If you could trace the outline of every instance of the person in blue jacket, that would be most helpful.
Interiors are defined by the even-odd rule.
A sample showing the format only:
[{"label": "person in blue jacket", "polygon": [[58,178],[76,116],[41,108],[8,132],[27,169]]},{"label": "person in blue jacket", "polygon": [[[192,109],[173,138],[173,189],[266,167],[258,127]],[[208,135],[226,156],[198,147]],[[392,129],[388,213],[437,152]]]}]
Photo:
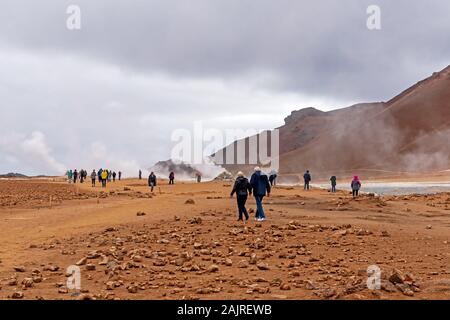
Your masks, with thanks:
[{"label": "person in blue jacket", "polygon": [[253,175],[251,176],[250,183],[251,184],[257,207],[255,217],[257,221],[262,221],[266,220],[266,218],[263,207],[262,202],[264,197],[270,195],[271,187],[267,175],[261,171],[260,167],[255,167]]}]

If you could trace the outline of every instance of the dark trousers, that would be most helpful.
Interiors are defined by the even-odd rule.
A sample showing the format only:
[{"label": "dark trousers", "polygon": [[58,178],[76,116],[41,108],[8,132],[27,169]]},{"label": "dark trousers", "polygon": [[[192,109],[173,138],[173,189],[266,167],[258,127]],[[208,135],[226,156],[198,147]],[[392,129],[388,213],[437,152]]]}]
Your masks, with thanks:
[{"label": "dark trousers", "polygon": [[305,180],[304,186],[304,190],[309,190],[310,189],[309,182],[310,181],[306,182]]},{"label": "dark trousers", "polygon": [[154,182],[150,182],[149,187],[151,188],[151,192],[153,192],[155,184]]},{"label": "dark trousers", "polygon": [[174,184],[174,179],[170,179],[169,181],[169,185],[172,184]]},{"label": "dark trousers", "polygon": [[239,214],[239,220],[243,220],[243,214],[248,221],[249,217],[247,210],[245,206],[247,199],[248,196],[246,195],[237,195],[237,202]]},{"label": "dark trousers", "polygon": [[106,187],[107,181],[106,179],[102,179],[102,187]]},{"label": "dark trousers", "polygon": [[359,190],[355,189],[353,189],[352,192],[353,197],[357,197],[359,193]]},{"label": "dark trousers", "polygon": [[96,179],[92,179],[92,187],[95,187],[96,181]]},{"label": "dark trousers", "polygon": [[336,185],[332,185],[331,192],[335,193],[336,191]]}]

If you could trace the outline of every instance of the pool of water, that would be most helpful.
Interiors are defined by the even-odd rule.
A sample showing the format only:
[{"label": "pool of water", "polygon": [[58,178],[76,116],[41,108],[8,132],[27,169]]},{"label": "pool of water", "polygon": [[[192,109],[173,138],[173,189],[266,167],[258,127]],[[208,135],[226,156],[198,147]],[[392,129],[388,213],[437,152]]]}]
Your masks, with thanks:
[{"label": "pool of water", "polygon": [[[420,194],[430,194],[444,192],[450,192],[450,182],[381,182],[372,182],[364,183],[360,192],[371,193],[375,193],[381,195],[397,195]],[[349,185],[339,185],[338,183],[337,189],[350,191],[351,189]],[[316,184],[314,186],[326,189],[330,188],[330,184]]]}]

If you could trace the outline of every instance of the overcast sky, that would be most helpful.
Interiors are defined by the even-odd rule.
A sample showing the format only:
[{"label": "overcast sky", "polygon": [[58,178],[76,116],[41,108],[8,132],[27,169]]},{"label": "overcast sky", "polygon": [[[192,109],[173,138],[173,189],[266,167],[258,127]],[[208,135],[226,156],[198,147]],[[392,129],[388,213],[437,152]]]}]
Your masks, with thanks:
[{"label": "overcast sky", "polygon": [[[91,168],[109,167],[134,176],[139,168],[147,168],[158,160],[169,159],[172,150],[171,133],[178,128],[192,129],[194,121],[201,120],[206,128],[243,128],[268,129],[282,125],[285,117],[293,110],[310,107],[326,110],[344,107],[357,102],[385,101],[411,85],[448,65],[450,54],[450,1],[446,0],[370,0],[319,0],[315,1],[287,0],[116,0],[1,0],[0,8],[0,174],[12,171],[30,174],[60,174],[67,168]],[[381,7],[381,30],[368,30],[366,8],[373,3]],[[66,25],[68,5],[79,5],[81,12],[81,30],[69,30]]]}]

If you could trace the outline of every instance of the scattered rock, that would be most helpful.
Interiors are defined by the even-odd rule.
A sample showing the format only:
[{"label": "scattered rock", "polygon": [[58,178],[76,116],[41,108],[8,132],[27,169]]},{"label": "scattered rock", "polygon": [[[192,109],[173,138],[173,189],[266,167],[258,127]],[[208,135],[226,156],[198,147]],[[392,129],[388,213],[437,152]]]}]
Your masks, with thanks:
[{"label": "scattered rock", "polygon": [[81,258],[76,264],[77,266],[81,266],[86,264],[87,262],[87,258],[85,257]]},{"label": "scattered rock", "polygon": [[389,281],[395,285],[396,284],[403,284],[405,280],[405,278],[402,272],[401,271],[397,269],[393,269],[391,274],[388,279]]},{"label": "scattered rock", "polygon": [[21,273],[26,271],[25,267],[23,266],[14,266],[13,269],[17,272],[21,272]]},{"label": "scattered rock", "polygon": [[96,270],[96,268],[95,264],[90,264],[92,263],[86,265],[86,270],[91,271]]},{"label": "scattered rock", "polygon": [[12,299],[22,299],[24,296],[23,292],[19,291],[15,291],[11,296]]},{"label": "scattered rock", "polygon": [[260,270],[270,270],[270,268],[267,264],[263,262],[260,262],[256,264],[257,268]]},{"label": "scattered rock", "polygon": [[219,271],[219,266],[215,264],[213,264],[209,266],[207,270],[211,273]]}]

